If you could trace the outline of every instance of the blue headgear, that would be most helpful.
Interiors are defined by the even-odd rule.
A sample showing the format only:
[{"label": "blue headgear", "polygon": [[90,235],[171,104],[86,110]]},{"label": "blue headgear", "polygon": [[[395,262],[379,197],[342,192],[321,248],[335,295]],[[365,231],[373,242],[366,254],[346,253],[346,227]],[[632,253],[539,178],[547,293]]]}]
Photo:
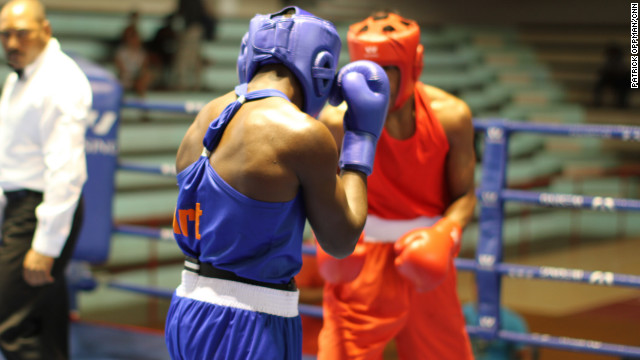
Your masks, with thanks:
[{"label": "blue headgear", "polygon": [[[286,8],[277,13],[264,15],[257,15],[250,21],[249,30],[243,37],[237,64],[237,69],[240,83],[245,83],[250,81],[261,66],[274,63],[281,63],[294,73],[302,87],[304,98],[303,111],[312,116],[316,116],[325,104],[334,81],[341,47],[341,40],[333,24],[295,6]],[[283,16],[290,9],[296,10],[290,17]]]}]

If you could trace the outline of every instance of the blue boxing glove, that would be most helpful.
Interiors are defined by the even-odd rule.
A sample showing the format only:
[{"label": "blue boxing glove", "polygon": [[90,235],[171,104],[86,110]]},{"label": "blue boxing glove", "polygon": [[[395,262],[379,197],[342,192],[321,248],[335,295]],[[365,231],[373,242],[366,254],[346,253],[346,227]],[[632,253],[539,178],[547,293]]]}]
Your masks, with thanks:
[{"label": "blue boxing glove", "polygon": [[370,175],[373,169],[374,156],[377,142],[386,118],[389,101],[389,80],[383,68],[373,62],[366,60],[359,60],[345,65],[339,72],[329,100],[331,105],[338,106],[344,99],[348,106],[343,121],[345,131],[339,163],[340,169],[355,170]]}]

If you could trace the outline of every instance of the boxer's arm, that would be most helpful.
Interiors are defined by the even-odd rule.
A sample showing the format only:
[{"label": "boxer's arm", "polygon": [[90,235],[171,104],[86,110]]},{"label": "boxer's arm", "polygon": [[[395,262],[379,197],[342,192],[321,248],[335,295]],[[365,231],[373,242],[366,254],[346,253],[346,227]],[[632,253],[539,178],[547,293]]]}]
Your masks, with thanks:
[{"label": "boxer's arm", "polygon": [[[362,60],[347,64],[339,71],[329,99],[329,104],[338,105],[345,101],[349,106],[343,117],[344,135],[342,140],[339,160],[340,174],[337,180],[338,187],[329,186],[332,191],[338,190],[333,199],[347,208],[347,212],[342,214],[352,226],[343,229],[349,233],[345,239],[336,239],[336,226],[345,221],[339,219],[334,226],[328,221],[322,221],[323,230],[315,227],[313,220],[309,218],[319,244],[327,253],[337,258],[342,258],[353,252],[358,237],[363,229],[368,207],[367,200],[367,177],[372,171],[376,145],[383,127],[388,106],[389,86],[387,75],[381,67],[373,62]],[[327,127],[318,122],[317,126],[323,128],[330,137],[332,153],[337,155],[337,144]],[[343,253],[346,244],[349,244],[347,253]],[[323,199],[315,198],[321,204]]]},{"label": "boxer's arm", "polygon": [[347,105],[346,102],[342,102],[341,104],[335,107],[328,104],[322,110],[317,119],[326,126],[330,131],[335,140],[335,141],[339,151],[340,149],[344,135],[343,117],[347,109]]},{"label": "boxer's arm", "polygon": [[305,144],[304,148],[297,152],[297,172],[303,191],[308,220],[320,245],[326,252],[335,257],[342,258],[348,256],[354,249],[366,219],[367,207],[366,174],[356,171],[341,171],[340,175],[336,175],[336,166],[338,162],[338,149],[334,139],[326,126],[315,120],[308,125],[312,128],[305,131],[301,140]]},{"label": "boxer's arm", "polygon": [[471,112],[466,103],[454,96],[432,86],[427,86],[427,90],[432,102],[432,106],[443,126],[450,146],[446,164],[447,183],[452,201],[443,215],[455,221],[463,227],[471,220],[475,209],[476,200],[474,182],[475,165],[474,132]]},{"label": "boxer's arm", "polygon": [[[353,281],[359,274],[364,263],[365,251],[364,246],[360,244],[360,239],[352,254],[343,259],[336,259],[328,254],[318,245],[316,254],[319,271],[325,281],[335,284],[339,284]],[[344,133],[343,119],[347,108],[346,102],[342,102],[341,104],[335,107],[327,104],[318,117],[318,120],[328,128],[335,140],[339,152],[340,151]]]}]

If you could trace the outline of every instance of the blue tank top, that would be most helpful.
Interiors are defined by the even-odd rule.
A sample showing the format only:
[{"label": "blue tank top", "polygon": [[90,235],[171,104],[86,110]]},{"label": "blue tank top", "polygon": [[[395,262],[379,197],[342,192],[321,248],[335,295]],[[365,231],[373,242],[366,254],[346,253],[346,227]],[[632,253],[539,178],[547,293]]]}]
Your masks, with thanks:
[{"label": "blue tank top", "polygon": [[287,284],[299,271],[302,264],[301,251],[303,231],[306,217],[301,192],[292,200],[285,202],[265,202],[249,198],[233,188],[220,177],[209,163],[209,156],[219,142],[223,132],[228,123],[244,102],[268,97],[277,96],[289,99],[282,93],[273,89],[262,90],[246,93],[246,84],[236,87],[237,100],[226,107],[219,117],[210,124],[203,141],[204,149],[199,159],[177,175],[179,191],[174,219],[174,236],[179,246],[185,255],[248,279],[279,284]]}]

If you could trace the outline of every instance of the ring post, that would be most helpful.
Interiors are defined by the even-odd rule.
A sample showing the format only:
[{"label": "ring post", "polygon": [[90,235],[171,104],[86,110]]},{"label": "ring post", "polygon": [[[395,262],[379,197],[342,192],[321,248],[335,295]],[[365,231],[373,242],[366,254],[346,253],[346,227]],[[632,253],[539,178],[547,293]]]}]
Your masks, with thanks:
[{"label": "ring post", "polygon": [[94,263],[100,263],[106,261],[108,257],[111,236],[113,228],[112,219],[112,202],[114,193],[118,151],[117,144],[117,135],[123,91],[117,79],[107,70],[82,58],[74,58],[90,81],[93,95],[92,109],[88,120],[89,124],[86,134],[86,153],[88,178],[83,189],[84,205],[85,210],[83,223],[76,246],[73,258]]},{"label": "ring post", "polygon": [[478,335],[486,339],[493,339],[498,335],[500,320],[500,307],[501,275],[496,271],[496,267],[502,260],[503,255],[502,246],[502,239],[504,207],[501,191],[505,187],[508,146],[508,136],[506,127],[503,121],[499,120],[490,121],[486,129],[480,192],[481,202],[479,235],[476,254],[476,261],[478,265],[476,273],[476,279],[478,291],[478,304],[479,328]]}]

